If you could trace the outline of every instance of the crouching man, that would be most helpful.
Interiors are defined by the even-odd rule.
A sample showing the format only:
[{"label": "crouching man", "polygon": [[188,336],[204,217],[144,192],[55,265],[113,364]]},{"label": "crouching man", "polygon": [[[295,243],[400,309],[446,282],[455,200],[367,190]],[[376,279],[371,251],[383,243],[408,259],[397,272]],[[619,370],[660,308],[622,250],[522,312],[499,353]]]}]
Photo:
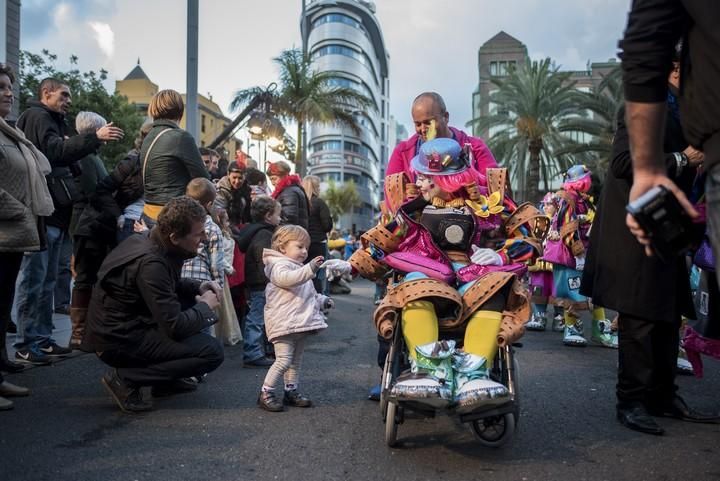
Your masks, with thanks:
[{"label": "crouching man", "polygon": [[169,201],[159,214],[156,227],[147,235],[134,235],[109,254],[100,268],[88,311],[87,328],[82,345],[83,350],[96,353],[101,360],[113,368],[100,380],[122,411],[131,413],[151,410],[152,404],[142,398],[141,386],[152,386],[153,398],[195,390],[197,385],[185,379],[214,371],[223,361],[223,349],[216,339],[199,331],[218,322],[213,310],[219,306],[221,291],[216,283],[181,279],[180,274],[184,260],[195,256],[201,242],[205,241],[205,209],[194,200],[184,196]]}]

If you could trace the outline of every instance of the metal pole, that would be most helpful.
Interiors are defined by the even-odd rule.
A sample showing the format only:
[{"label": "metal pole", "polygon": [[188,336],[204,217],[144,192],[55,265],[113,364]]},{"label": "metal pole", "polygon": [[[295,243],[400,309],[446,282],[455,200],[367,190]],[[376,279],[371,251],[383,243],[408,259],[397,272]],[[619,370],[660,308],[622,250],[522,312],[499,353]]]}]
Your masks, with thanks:
[{"label": "metal pole", "polygon": [[186,129],[196,140],[198,144],[198,104],[197,100],[198,82],[198,48],[199,0],[187,0],[187,71],[186,84],[187,88],[186,99]]}]

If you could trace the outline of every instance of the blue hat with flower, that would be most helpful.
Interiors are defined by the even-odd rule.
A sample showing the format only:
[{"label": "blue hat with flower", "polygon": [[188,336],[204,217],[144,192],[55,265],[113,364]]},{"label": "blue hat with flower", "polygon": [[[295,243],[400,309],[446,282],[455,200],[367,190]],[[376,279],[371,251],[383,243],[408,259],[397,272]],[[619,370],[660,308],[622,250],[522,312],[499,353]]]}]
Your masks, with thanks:
[{"label": "blue hat with flower", "polygon": [[437,176],[457,174],[466,170],[468,166],[468,160],[459,143],[453,139],[447,138],[436,138],[422,144],[417,155],[411,160],[411,168],[416,172],[423,175]]}]

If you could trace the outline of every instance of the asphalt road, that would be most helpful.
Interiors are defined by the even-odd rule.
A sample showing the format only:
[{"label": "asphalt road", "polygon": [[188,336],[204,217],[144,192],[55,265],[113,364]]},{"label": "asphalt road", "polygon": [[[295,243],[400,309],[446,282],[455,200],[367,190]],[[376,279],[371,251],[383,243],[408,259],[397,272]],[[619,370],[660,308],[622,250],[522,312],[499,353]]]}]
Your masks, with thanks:
[{"label": "asphalt road", "polygon": [[[227,480],[504,480],[720,480],[720,425],[699,425],[660,419],[667,432],[660,438],[626,430],[614,420],[615,351],[599,347],[563,348],[558,332],[527,333],[517,355],[520,366],[521,417],[515,438],[503,449],[484,448],[477,443],[467,427],[446,416],[424,419],[407,417],[399,429],[400,446],[395,450],[385,446],[378,404],[366,400],[367,388],[378,380],[375,335],[370,321],[373,284],[361,281],[353,284],[353,295],[336,297],[337,308],[330,317],[330,328],[312,339],[307,349],[302,381],[303,391],[312,397],[316,407],[269,414],[254,404],[265,370],[241,367],[241,351],[228,347],[225,362],[195,393],[155,401],[155,412],[134,416],[121,413],[99,384],[105,366],[89,354],[6,377],[9,381],[32,388],[30,398],[17,398],[15,410],[0,413],[0,481]],[[681,392],[695,408],[720,409],[720,362],[707,360],[705,378],[679,377]]]}]

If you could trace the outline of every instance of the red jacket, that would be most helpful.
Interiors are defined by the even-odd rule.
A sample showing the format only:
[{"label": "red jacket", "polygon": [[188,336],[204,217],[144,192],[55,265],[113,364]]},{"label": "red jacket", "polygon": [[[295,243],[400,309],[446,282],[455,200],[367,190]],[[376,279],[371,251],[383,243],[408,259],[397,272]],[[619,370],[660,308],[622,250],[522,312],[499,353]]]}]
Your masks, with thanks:
[{"label": "red jacket", "polygon": [[[386,176],[400,172],[404,172],[410,180],[414,180],[414,174],[410,167],[410,163],[412,159],[416,154],[416,150],[419,134],[415,134],[408,139],[398,144],[393,151],[386,170]],[[467,143],[471,144],[475,163],[474,168],[484,175],[487,168],[497,167],[497,164],[492,154],[486,144],[479,138],[473,137],[456,128],[450,127],[454,135],[454,139],[462,146]]]}]

